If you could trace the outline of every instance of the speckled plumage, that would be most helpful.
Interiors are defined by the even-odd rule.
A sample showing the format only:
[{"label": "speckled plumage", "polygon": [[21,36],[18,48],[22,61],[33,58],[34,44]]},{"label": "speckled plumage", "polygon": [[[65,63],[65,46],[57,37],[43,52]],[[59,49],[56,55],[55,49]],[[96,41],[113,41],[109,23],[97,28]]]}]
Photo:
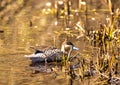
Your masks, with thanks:
[{"label": "speckled plumage", "polygon": [[[64,42],[62,45],[61,50],[53,47],[51,47],[48,49],[42,50],[44,51],[39,50],[35,50],[35,52],[33,54],[29,55],[25,55],[25,57],[30,58],[32,62],[32,63],[41,62],[46,62],[44,61],[50,62],[61,61],[63,56],[63,54],[67,54],[66,50],[64,49],[67,47],[67,49],[69,45],[69,48],[73,48],[75,46],[70,42]],[[65,46],[65,45],[66,45],[66,46]]]},{"label": "speckled plumage", "polygon": [[63,52],[60,50],[56,48],[54,48],[50,49],[52,48],[42,51],[36,50],[33,54],[29,55],[25,55],[25,57],[27,57],[31,59],[33,63],[38,62],[43,62],[48,61],[46,62],[60,61],[62,58]]}]

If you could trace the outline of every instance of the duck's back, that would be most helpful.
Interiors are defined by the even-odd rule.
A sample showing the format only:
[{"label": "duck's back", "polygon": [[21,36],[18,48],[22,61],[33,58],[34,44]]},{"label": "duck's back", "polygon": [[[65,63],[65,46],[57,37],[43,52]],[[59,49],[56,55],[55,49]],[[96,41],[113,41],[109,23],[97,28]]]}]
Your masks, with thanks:
[{"label": "duck's back", "polygon": [[53,48],[53,47],[49,49],[44,51],[45,56],[46,54],[46,59],[48,62],[59,61],[62,59],[63,52],[60,50],[56,48]]}]

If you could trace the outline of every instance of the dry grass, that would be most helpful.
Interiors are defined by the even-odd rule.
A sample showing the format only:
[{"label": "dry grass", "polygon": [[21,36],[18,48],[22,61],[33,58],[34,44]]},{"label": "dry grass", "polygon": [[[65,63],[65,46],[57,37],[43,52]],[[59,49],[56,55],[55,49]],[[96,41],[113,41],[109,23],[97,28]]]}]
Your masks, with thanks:
[{"label": "dry grass", "polygon": [[[70,21],[70,27],[66,27],[66,20],[70,20],[68,19],[57,19],[58,21],[58,26],[54,25],[55,20],[56,20],[54,16],[52,15],[47,15],[41,14],[41,12],[39,9],[33,10],[33,12],[30,11],[31,8],[28,7],[28,11],[24,10],[21,10],[21,12],[17,14],[14,18],[13,24],[9,24],[4,27],[5,31],[4,35],[1,39],[0,44],[0,85],[46,85],[50,84],[63,85],[73,84],[77,85],[81,84],[88,85],[95,85],[116,84],[120,84],[120,37],[119,22],[120,13],[118,9],[113,9],[112,3],[111,0],[108,0],[108,10],[104,9],[100,11],[101,13],[97,12],[97,10],[86,10],[86,12],[90,12],[88,16],[88,14],[84,15],[84,10],[80,11],[79,15],[77,15],[72,10],[72,14],[76,16],[71,16],[72,23],[72,25]],[[55,71],[48,73],[46,73],[32,74],[32,70],[29,67],[30,61],[25,59],[23,56],[32,52],[29,48],[30,46],[49,45],[57,46],[59,48],[61,43],[66,37],[81,49],[77,52],[72,52],[74,53],[69,55],[66,57],[71,57],[74,59],[70,61],[69,59],[65,60],[63,60],[62,65],[62,67],[56,64],[51,68]],[[103,23],[98,26],[99,22]],[[29,11],[32,15],[28,15]],[[107,18],[105,14],[102,13],[107,13]],[[64,16],[64,18],[69,18],[65,16]],[[84,18],[85,19],[80,19],[80,18]],[[72,57],[74,56],[75,58]]]}]

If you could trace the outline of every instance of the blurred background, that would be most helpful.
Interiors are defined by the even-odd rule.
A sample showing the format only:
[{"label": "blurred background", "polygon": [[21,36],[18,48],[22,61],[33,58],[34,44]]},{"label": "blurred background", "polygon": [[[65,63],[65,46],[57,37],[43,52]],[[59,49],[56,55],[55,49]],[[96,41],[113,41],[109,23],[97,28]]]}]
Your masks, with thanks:
[{"label": "blurred background", "polygon": [[120,7],[119,2],[120,4],[120,0],[74,0],[43,0],[45,1],[37,0],[38,1],[32,0],[0,0],[0,47],[3,48],[9,48],[14,50],[21,49],[28,49],[29,46],[34,45],[43,45],[47,44],[51,45],[52,44],[55,37],[56,36],[54,31],[66,30],[64,29],[67,28],[73,28],[76,24],[78,22],[82,25],[85,30],[92,29],[96,28],[100,23],[106,23],[106,19],[110,17],[111,13],[110,11],[110,7],[112,2],[114,7],[113,10],[118,8]]},{"label": "blurred background", "polygon": [[[89,31],[98,30],[103,27],[100,27],[100,24],[108,24],[108,22],[112,19],[113,13],[118,13],[119,11],[119,16],[120,16],[119,7],[120,9],[120,0],[0,0],[0,85],[50,85],[54,84],[59,85],[73,85],[69,82],[73,82],[72,83],[74,82],[66,78],[66,77],[63,73],[59,73],[57,74],[61,77],[57,77],[57,79],[53,78],[54,74],[44,75],[46,74],[31,75],[32,71],[28,68],[28,66],[30,62],[22,57],[26,54],[32,53],[34,51],[29,47],[32,46],[43,46],[41,45],[55,46],[59,48],[62,41],[63,41],[67,38],[73,42],[76,46],[80,48],[80,52],[87,47],[88,44],[90,48],[90,43],[85,43],[83,36],[88,34]],[[89,77],[87,81],[86,79],[82,85],[93,85],[97,81],[89,83],[90,82]],[[120,17],[117,18],[117,22],[115,22],[115,27],[119,29],[120,27]],[[75,81],[74,84],[76,85],[80,85],[80,81]],[[91,51],[91,49],[86,48],[86,49]]]}]

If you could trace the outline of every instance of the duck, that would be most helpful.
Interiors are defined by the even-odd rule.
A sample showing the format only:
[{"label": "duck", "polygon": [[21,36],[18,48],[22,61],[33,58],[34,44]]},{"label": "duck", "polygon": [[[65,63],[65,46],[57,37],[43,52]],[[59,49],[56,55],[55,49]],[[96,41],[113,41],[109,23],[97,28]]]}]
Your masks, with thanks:
[{"label": "duck", "polygon": [[26,58],[29,58],[30,59],[32,63],[36,63],[40,62],[38,63],[49,62],[58,62],[62,60],[63,59],[63,55],[69,55],[69,53],[73,50],[79,50],[79,48],[75,47],[73,43],[66,40],[62,43],[61,48],[62,49],[59,49],[55,47],[50,47],[47,49],[43,50],[35,49],[34,47],[35,51],[33,54],[23,56]]}]

